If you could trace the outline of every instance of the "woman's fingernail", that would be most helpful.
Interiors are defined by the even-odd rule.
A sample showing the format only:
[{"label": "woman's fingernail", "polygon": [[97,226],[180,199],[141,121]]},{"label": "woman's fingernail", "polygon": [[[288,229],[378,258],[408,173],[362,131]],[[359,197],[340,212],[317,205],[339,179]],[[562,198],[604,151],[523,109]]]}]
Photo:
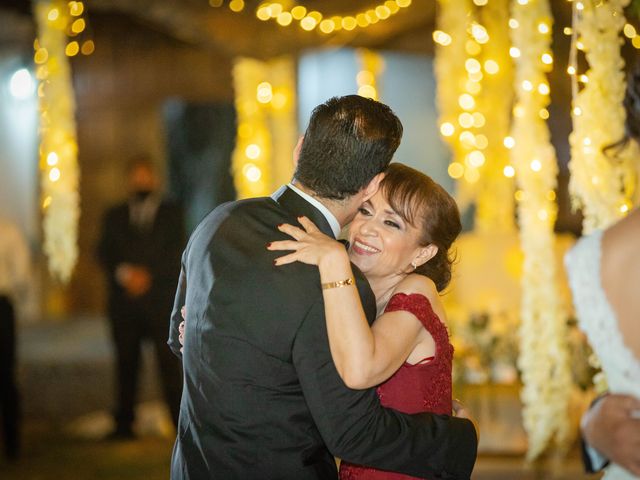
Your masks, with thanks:
[{"label": "woman's fingernail", "polygon": [[277,259],[275,260],[273,260],[273,264],[277,266]]},{"label": "woman's fingernail", "polygon": [[281,223],[277,225],[277,228],[279,228],[283,226],[285,224]]},{"label": "woman's fingernail", "polygon": [[273,243],[270,242],[266,243],[266,248],[269,248],[272,244]]}]

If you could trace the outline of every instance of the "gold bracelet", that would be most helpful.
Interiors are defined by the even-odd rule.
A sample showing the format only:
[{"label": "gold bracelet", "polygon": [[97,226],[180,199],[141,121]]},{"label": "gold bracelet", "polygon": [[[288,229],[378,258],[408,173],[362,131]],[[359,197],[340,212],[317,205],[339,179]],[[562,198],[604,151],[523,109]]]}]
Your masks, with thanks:
[{"label": "gold bracelet", "polygon": [[332,282],[322,283],[321,285],[323,290],[341,287],[352,285],[354,285],[355,281],[356,280],[352,277],[346,279],[338,281]]}]

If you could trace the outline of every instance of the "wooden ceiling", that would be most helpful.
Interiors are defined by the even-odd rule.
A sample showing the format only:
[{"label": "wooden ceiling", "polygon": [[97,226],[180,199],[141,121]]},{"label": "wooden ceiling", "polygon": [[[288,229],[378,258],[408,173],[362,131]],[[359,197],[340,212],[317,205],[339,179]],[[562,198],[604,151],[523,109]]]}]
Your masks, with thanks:
[{"label": "wooden ceiling", "polygon": [[[311,32],[304,31],[297,23],[284,28],[272,20],[265,22],[258,19],[255,13],[262,1],[246,0],[244,10],[238,14],[228,8],[229,0],[225,0],[221,7],[212,7],[207,0],[85,0],[90,21],[100,22],[102,14],[114,19],[114,14],[128,17],[132,20],[188,44],[214,50],[218,53],[230,56],[242,55],[260,58],[268,58],[284,54],[294,54],[309,48],[350,46],[389,49],[428,53],[434,49],[431,36],[434,26],[436,0],[413,0],[412,5],[387,19],[363,29],[357,28],[351,31],[343,30],[327,35],[316,30]],[[305,0],[301,1],[279,0],[286,6],[304,5],[310,10],[319,10],[326,18],[335,15],[348,15],[367,10],[380,4],[382,0]],[[0,28],[4,24],[16,24],[15,17],[9,22],[1,20],[9,15],[21,14],[23,18],[29,16],[29,2],[25,0],[0,0],[0,23]],[[7,40],[10,35],[0,34],[0,41]]]}]

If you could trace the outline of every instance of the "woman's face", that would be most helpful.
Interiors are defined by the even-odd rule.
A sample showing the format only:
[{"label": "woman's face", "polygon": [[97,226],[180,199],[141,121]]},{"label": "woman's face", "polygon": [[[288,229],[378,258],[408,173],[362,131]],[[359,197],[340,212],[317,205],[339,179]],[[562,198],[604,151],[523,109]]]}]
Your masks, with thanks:
[{"label": "woman's face", "polygon": [[350,244],[349,255],[352,262],[368,277],[381,277],[403,273],[412,271],[411,262],[417,258],[423,248],[419,244],[420,233],[417,228],[404,221],[391,207],[379,190],[372,198],[363,204],[349,227],[349,238]]}]

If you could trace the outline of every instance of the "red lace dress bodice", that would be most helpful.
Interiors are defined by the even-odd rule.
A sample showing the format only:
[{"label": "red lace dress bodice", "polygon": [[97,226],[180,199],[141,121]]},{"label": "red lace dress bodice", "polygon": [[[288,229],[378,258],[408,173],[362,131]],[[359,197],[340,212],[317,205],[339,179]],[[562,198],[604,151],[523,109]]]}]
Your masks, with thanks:
[{"label": "red lace dress bodice", "polygon": [[[446,327],[434,312],[428,299],[424,295],[397,293],[391,298],[384,313],[402,310],[409,312],[416,316],[434,339],[436,350],[435,356],[427,358],[416,364],[405,363],[387,380],[376,389],[382,405],[409,414],[428,412],[450,415],[452,411],[452,380],[451,375],[452,367],[453,347],[449,341],[449,335]],[[406,480],[416,478],[405,475],[342,462],[340,466],[340,480]]]}]

